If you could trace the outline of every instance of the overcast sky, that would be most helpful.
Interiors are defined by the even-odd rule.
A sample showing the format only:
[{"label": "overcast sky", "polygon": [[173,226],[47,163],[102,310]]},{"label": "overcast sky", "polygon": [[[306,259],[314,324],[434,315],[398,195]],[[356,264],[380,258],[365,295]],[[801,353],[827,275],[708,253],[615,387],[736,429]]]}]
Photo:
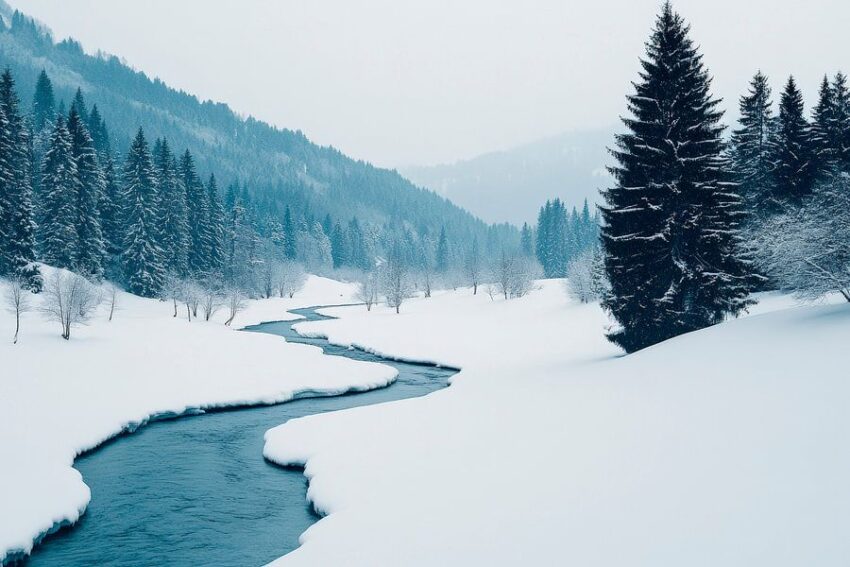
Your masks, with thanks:
[{"label": "overcast sky", "polygon": [[[660,3],[655,0],[300,0],[9,0],[16,7],[50,25],[58,39],[73,35],[89,51],[100,49],[121,56],[138,69],[201,97],[229,103],[234,109],[284,127],[303,130],[312,140],[384,166],[449,162],[516,145],[565,131],[610,126],[625,109],[624,97],[638,69],[638,58]],[[678,0],[674,6],[692,23],[692,36],[703,48],[705,60],[715,78],[715,91],[732,108],[757,67],[767,72],[777,92],[788,73],[796,74],[808,97],[813,96],[822,73],[850,67],[850,3],[845,0]]]}]

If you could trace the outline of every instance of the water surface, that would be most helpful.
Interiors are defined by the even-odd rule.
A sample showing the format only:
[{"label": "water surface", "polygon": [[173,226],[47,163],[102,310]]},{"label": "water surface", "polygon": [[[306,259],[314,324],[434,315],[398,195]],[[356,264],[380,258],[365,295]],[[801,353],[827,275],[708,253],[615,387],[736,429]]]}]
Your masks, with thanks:
[{"label": "water surface", "polygon": [[[455,370],[386,360],[370,353],[333,346],[323,339],[303,338],[290,328],[295,322],[264,323],[247,330],[279,335],[288,341],[316,345],[330,355],[389,364],[399,369],[399,379],[388,388],[334,397],[305,399],[267,407],[222,411],[152,423],[132,434],[119,437],[74,462],[93,494],[84,517],[74,526],[47,538],[24,563],[31,567],[118,566],[260,566],[298,547],[298,536],[318,519],[306,501],[306,481],[300,469],[284,469],[262,459],[264,432],[295,417],[419,396],[443,387]],[[324,319],[312,308],[294,311],[311,320]]]}]

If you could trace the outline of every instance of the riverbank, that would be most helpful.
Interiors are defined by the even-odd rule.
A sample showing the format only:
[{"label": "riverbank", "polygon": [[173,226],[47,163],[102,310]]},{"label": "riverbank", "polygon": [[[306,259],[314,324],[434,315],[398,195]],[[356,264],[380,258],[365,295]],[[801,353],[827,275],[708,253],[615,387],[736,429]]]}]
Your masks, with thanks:
[{"label": "riverbank", "polygon": [[[90,490],[72,464],[77,455],[157,416],[176,415],[210,408],[270,404],[290,400],[304,392],[328,394],[384,386],[395,378],[395,370],[386,366],[323,356],[318,348],[287,343],[277,337],[241,332],[222,326],[223,314],[208,322],[172,318],[170,304],[121,294],[115,319],[109,323],[103,310],[87,326],[74,329],[70,342],[60,338],[58,325],[30,312],[24,316],[19,344],[10,344],[14,326],[13,316],[0,311],[0,332],[8,332],[9,341],[0,342],[0,356],[4,370],[0,385],[0,452],[5,460],[0,468],[0,563],[30,552],[35,541],[56,527],[77,521],[90,500]],[[287,310],[319,304],[351,303],[355,286],[313,276],[294,298],[253,301],[234,323],[241,327],[265,321],[295,319]]]},{"label": "riverbank", "polygon": [[461,291],[406,302],[399,316],[382,307],[328,309],[340,320],[298,324],[297,330],[398,357],[439,362],[463,367],[450,388],[420,399],[294,420],[267,433],[265,454],[277,463],[305,464],[311,501],[327,516],[303,534],[301,547],[274,563],[281,566],[320,565],[553,565],[648,566],[843,565],[850,553],[844,527],[850,523],[850,458],[845,448],[850,426],[850,382],[844,374],[844,348],[850,338],[850,308],[846,304],[797,306],[786,297],[766,296],[754,315],[681,337],[625,357],[602,338],[608,320],[597,306],[571,303],[563,294],[560,282],[548,281],[527,297],[507,302]]}]

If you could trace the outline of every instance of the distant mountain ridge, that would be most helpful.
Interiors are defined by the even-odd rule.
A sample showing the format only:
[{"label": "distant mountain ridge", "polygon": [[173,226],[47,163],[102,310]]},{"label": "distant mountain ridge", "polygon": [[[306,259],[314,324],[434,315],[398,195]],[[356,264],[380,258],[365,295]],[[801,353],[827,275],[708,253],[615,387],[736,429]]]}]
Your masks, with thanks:
[{"label": "distant mountain ridge", "polygon": [[614,127],[607,129],[571,132],[540,140],[508,150],[488,153],[469,160],[433,166],[418,166],[401,168],[400,172],[415,183],[433,190],[489,222],[509,222],[515,224],[535,220],[539,207],[548,199],[559,197],[569,205],[579,206],[586,198],[591,203],[599,202],[598,190],[606,187],[610,179],[605,167],[610,163],[606,148],[613,143]]},{"label": "distant mountain ridge", "polygon": [[258,201],[283,201],[306,216],[320,218],[328,214],[343,221],[355,217],[373,224],[399,226],[423,236],[438,234],[443,226],[454,242],[471,242],[473,237],[499,246],[503,239],[516,240],[519,233],[508,227],[491,228],[470,213],[431,191],[417,187],[395,171],[378,168],[366,162],[351,159],[332,147],[322,147],[311,142],[302,132],[276,128],[252,117],[241,118],[225,104],[204,101],[133,69],[115,55],[87,55],[79,43],[71,38],[55,43],[48,28],[12,9],[0,0],[0,9],[4,22],[0,35],[0,66],[10,68],[16,79],[24,108],[28,111],[38,73],[45,68],[53,84],[57,99],[69,105],[77,88],[81,88],[89,105],[96,104],[110,130],[113,150],[124,154],[137,128],[142,125],[148,138],[167,137],[171,146],[179,151],[188,147],[195,157],[200,173],[216,173],[222,187],[236,180],[248,187]]}]

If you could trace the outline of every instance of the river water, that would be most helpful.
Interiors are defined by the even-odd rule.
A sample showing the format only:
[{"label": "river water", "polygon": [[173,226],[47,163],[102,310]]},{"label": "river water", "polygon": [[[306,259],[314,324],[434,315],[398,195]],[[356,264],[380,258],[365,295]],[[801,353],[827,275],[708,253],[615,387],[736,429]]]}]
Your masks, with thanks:
[{"label": "river water", "polygon": [[[396,383],[383,389],[334,397],[302,399],[274,406],[223,411],[154,422],[132,434],[124,435],[77,459],[75,465],[92,491],[91,502],[79,523],[47,538],[24,563],[32,567],[114,566],[260,566],[297,548],[299,535],[318,519],[306,501],[306,481],[300,469],[281,468],[263,460],[263,434],[271,428],[296,417],[420,396],[446,386],[453,369],[392,361],[364,352],[330,345],[326,340],[301,337],[290,328],[297,321],[260,324],[245,331],[276,334],[291,342],[305,343],[321,347],[326,354],[393,365],[400,372]],[[312,308],[294,311],[309,320],[324,319]]]}]

